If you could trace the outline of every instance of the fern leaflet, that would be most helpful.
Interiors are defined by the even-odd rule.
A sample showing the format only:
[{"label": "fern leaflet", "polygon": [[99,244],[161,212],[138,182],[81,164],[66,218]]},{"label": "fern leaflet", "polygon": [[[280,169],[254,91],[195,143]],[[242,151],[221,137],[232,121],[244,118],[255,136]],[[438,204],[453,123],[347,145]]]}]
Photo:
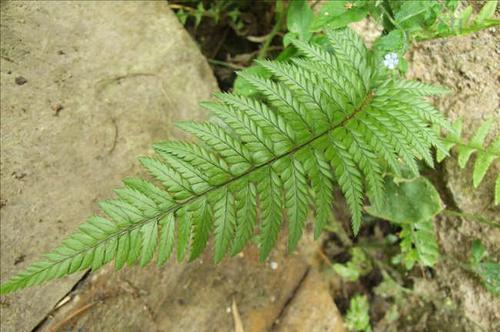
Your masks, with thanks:
[{"label": "fern leaflet", "polygon": [[[493,164],[495,160],[500,159],[500,135],[497,135],[490,144],[486,147],[485,140],[492,128],[493,122],[491,119],[486,121],[478,128],[476,132],[468,142],[464,140],[460,137],[462,128],[462,119],[457,119],[452,126],[452,131],[448,133],[444,139],[444,146],[447,152],[455,147],[458,157],[458,163],[460,168],[465,168],[472,155],[476,153],[476,158],[473,165],[472,183],[475,188],[479,186],[483,180],[488,170]],[[495,194],[495,205],[500,204],[500,174],[497,173],[494,192]],[[437,156],[438,163],[444,159],[444,154],[438,151]]]}]

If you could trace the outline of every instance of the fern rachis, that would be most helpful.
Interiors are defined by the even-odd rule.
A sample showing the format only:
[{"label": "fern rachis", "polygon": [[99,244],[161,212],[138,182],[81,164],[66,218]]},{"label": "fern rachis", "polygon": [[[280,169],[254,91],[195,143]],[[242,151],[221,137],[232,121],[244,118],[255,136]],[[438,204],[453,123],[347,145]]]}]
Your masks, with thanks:
[{"label": "fern rachis", "polygon": [[[116,191],[118,198],[100,203],[108,219],[93,216],[59,247],[0,287],[3,294],[89,268],[96,269],[114,259],[116,268],[138,262],[143,266],[149,263],[156,254],[158,263],[162,264],[172,255],[175,247],[178,260],[183,260],[188,252],[190,261],[199,256],[205,248],[211,232],[215,233],[215,262],[221,261],[227,252],[237,254],[254,235],[259,208],[259,230],[256,239],[264,260],[275,244],[285,215],[288,223],[289,248],[294,249],[302,234],[310,204],[315,207],[315,233],[317,237],[330,217],[332,205],[332,190],[335,180],[344,194],[351,212],[354,232],[359,231],[365,190],[377,206],[383,198],[382,185],[386,165],[396,173],[401,169],[400,159],[418,174],[416,159],[423,159],[432,164],[430,149],[433,145],[446,154],[437,135],[429,129],[431,124],[445,126],[445,122],[421,96],[442,92],[421,83],[401,81],[391,77],[391,73],[372,57],[357,35],[349,30],[328,31],[333,51],[325,51],[317,46],[293,42],[305,57],[296,59],[291,63],[261,62],[273,75],[272,80],[253,75],[243,75],[261,95],[251,98],[227,94],[217,94],[217,101],[201,104],[218,118],[218,122],[185,122],[179,127],[199,138],[198,143],[167,142],[154,145],[158,157],[140,157],[142,164],[164,188],[147,181],[133,178],[124,180],[125,187]],[[407,103],[391,102],[395,94],[403,94]]]}]

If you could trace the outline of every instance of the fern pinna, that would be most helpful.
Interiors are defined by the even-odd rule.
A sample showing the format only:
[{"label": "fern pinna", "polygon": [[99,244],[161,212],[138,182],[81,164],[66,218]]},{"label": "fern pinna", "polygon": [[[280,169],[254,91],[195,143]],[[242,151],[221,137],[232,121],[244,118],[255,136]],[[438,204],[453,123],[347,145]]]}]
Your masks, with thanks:
[{"label": "fern pinna", "polygon": [[3,294],[89,268],[94,270],[114,259],[117,270],[127,264],[147,265],[155,257],[160,266],[176,251],[178,260],[197,258],[206,247],[210,233],[214,232],[215,262],[219,262],[228,253],[235,255],[255,236],[260,250],[260,258],[265,259],[276,242],[284,217],[288,224],[288,248],[293,251],[301,237],[310,206],[314,206],[315,235],[318,236],[331,215],[333,186],[336,182],[344,194],[351,212],[354,233],[359,232],[365,190],[375,206],[383,201],[383,175],[386,168],[398,175],[403,162],[413,173],[418,173],[417,158],[432,166],[431,146],[448,153],[431,125],[448,127],[445,118],[421,97],[440,93],[444,90],[417,82],[400,80],[371,53],[352,30],[333,30],[326,32],[332,45],[326,49],[299,41],[292,42],[302,55],[288,63],[265,61],[259,63],[273,75],[271,79],[249,74],[240,74],[260,92],[257,96],[247,97],[226,93],[216,95],[217,101],[202,103],[217,119],[210,122],[185,122],[178,126],[198,138],[198,143],[171,141],[154,145],[158,156],[139,158],[142,164],[159,184],[136,178],[124,179],[124,187],[115,191],[118,198],[101,202],[100,206],[106,217],[93,216],[57,248],[0,287]]},{"label": "fern pinna", "polygon": [[[458,164],[461,169],[465,168],[472,154],[476,153],[476,158],[473,164],[472,181],[474,188],[477,188],[483,180],[488,170],[493,164],[496,159],[500,159],[500,135],[497,134],[487,147],[485,141],[492,128],[493,120],[489,119],[482,124],[468,142],[460,137],[462,130],[462,119],[457,119],[452,126],[454,130],[446,135],[443,140],[447,151],[455,147],[458,157]],[[494,205],[500,204],[500,174],[497,174],[496,177],[494,195]],[[438,150],[436,158],[439,163],[446,157]]]}]

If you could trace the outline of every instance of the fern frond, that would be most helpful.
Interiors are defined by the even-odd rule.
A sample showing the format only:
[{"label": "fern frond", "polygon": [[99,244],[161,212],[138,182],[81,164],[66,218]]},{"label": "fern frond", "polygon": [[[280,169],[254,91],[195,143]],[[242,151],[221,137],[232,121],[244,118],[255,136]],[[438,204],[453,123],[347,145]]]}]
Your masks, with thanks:
[{"label": "fern frond", "polygon": [[429,266],[432,267],[439,260],[439,249],[432,219],[430,219],[408,224],[402,224],[402,230],[399,235],[401,239],[400,247],[402,251],[403,259],[406,265],[407,269],[411,269],[414,263],[418,262],[425,266]]},{"label": "fern frond", "polygon": [[[217,94],[215,102],[206,102],[201,105],[211,111],[215,120],[207,122],[182,122],[179,127],[197,138],[196,142],[171,141],[154,145],[156,156],[139,158],[141,163],[155,180],[124,179],[125,187],[115,190],[117,198],[100,203],[106,217],[92,217],[57,248],[40,261],[1,285],[2,294],[90,268],[95,269],[114,259],[117,270],[127,264],[147,265],[155,256],[159,265],[164,264],[175,251],[178,261],[195,259],[204,251],[211,235],[214,234],[215,261],[219,262],[229,252],[233,255],[241,251],[249,241],[255,240],[260,249],[260,258],[265,260],[276,243],[285,215],[288,225],[288,248],[293,251],[301,237],[310,207],[314,208],[316,238],[332,215],[333,186],[337,183],[345,197],[351,213],[354,233],[359,232],[366,189],[375,206],[383,200],[382,177],[386,166],[397,175],[405,165],[418,174],[417,159],[423,159],[432,165],[431,148],[438,147],[442,153],[447,152],[437,134],[429,129],[433,124],[447,129],[447,124],[443,116],[423,100],[421,96],[440,92],[434,88],[415,83],[408,83],[387,75],[368,60],[369,53],[358,37],[349,29],[328,32],[333,44],[328,50],[299,41],[292,41],[304,57],[294,59],[293,63],[262,61],[261,65],[270,72],[270,78],[242,74],[261,93],[251,98],[227,93]],[[476,176],[479,180],[490,159],[482,157]]]},{"label": "fern frond", "polygon": [[[491,130],[493,123],[491,119],[484,122],[482,124],[468,142],[461,138],[462,120],[458,119],[453,124],[454,131],[449,133],[444,138],[444,147],[446,152],[455,147],[456,152],[458,156],[458,163],[460,168],[465,168],[472,155],[476,153],[476,158],[473,165],[472,182],[476,189],[481,183],[488,170],[492,165],[495,160],[500,159],[500,135],[497,135],[490,144],[486,147],[485,140]],[[498,173],[495,188],[495,205],[499,203],[498,183],[500,176]],[[437,161],[442,161],[445,157],[444,153],[437,153]]]}]

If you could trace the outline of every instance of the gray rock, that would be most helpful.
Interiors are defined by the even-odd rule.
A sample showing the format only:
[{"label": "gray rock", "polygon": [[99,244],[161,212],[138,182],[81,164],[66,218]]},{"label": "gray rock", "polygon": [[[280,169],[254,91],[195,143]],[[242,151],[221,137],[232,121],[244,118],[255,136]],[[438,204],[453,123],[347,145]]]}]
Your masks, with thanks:
[{"label": "gray rock", "polygon": [[[207,99],[216,88],[216,82],[208,65],[193,42],[164,2],[13,2],[2,2],[1,47],[1,248],[1,276],[2,282],[41,257],[42,253],[51,249],[97,209],[96,200],[111,197],[111,189],[119,186],[122,176],[138,174],[137,155],[148,153],[152,142],[172,136],[171,124],[174,120],[199,118],[204,115],[197,105],[200,100]],[[2,331],[31,331],[75,284],[81,276],[77,275],[1,298],[1,317]]]}]

